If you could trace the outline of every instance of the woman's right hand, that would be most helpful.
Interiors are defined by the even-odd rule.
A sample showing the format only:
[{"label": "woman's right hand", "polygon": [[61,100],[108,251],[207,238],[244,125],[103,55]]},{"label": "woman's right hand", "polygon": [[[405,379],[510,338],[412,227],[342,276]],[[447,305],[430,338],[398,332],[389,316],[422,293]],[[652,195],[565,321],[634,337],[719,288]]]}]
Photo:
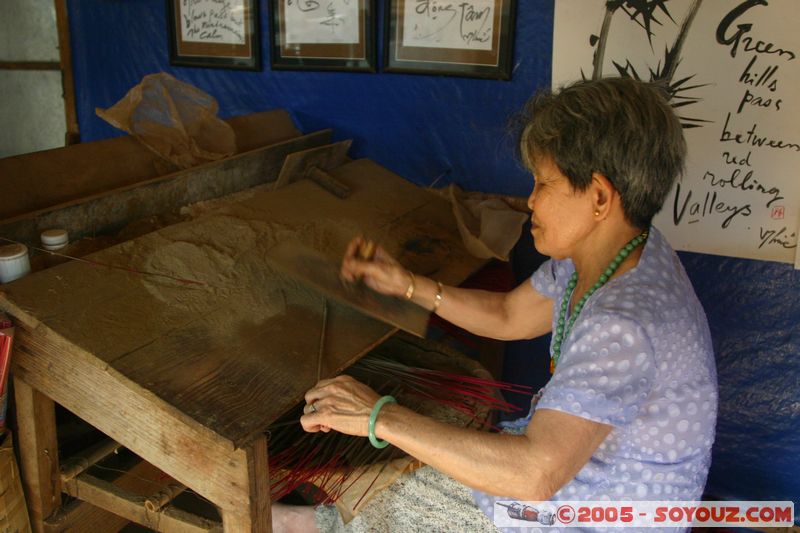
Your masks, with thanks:
[{"label": "woman's right hand", "polygon": [[[361,280],[368,286],[379,293],[400,297],[404,297],[412,281],[412,274],[398,263],[386,250],[361,236],[356,236],[348,245],[342,262],[340,274],[343,279],[350,282]],[[371,259],[363,257],[363,251],[374,247],[374,254]]]}]

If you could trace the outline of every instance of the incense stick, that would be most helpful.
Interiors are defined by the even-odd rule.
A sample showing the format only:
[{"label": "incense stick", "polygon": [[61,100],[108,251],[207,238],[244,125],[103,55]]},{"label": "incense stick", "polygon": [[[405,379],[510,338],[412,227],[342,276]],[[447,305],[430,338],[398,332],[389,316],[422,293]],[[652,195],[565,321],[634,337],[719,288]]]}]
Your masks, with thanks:
[{"label": "incense stick", "polygon": [[319,342],[317,366],[316,377],[317,384],[321,378],[323,354],[324,352],[324,344],[326,331],[327,315],[327,298],[323,298],[323,302],[322,321],[320,338]]},{"label": "incense stick", "polygon": [[[297,490],[319,503],[333,503],[342,498],[363,478],[367,487],[363,494],[355,494],[355,509],[361,505],[365,496],[381,474],[381,467],[373,470],[364,467],[390,460],[403,454],[391,446],[378,451],[363,439],[336,433],[305,433],[298,422],[303,406],[298,406],[294,411],[269,427],[271,453],[269,463],[271,496],[275,501]],[[504,400],[496,393],[502,391],[529,393],[531,388],[469,375],[462,375],[409,366],[374,353],[353,364],[348,372],[383,393],[398,397],[404,404],[417,410],[433,403],[445,408],[448,413],[461,413],[461,426],[483,428],[492,427],[488,412],[495,411],[513,412],[520,409]],[[378,471],[374,479],[370,479],[374,470]],[[318,492],[311,494],[314,490],[311,485],[318,487]],[[326,319],[323,308],[323,325]],[[415,403],[411,397],[419,398]]]}]

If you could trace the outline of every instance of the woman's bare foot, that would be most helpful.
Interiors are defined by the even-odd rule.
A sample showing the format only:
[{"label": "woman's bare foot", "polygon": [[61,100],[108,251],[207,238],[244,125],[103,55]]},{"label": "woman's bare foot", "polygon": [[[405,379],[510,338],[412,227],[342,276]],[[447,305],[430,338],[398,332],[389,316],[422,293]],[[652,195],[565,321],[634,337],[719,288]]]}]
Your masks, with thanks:
[{"label": "woman's bare foot", "polygon": [[315,516],[315,509],[313,506],[295,505],[290,505],[278,503],[273,503],[271,508],[272,516],[272,527],[274,533],[314,533],[318,532]]}]

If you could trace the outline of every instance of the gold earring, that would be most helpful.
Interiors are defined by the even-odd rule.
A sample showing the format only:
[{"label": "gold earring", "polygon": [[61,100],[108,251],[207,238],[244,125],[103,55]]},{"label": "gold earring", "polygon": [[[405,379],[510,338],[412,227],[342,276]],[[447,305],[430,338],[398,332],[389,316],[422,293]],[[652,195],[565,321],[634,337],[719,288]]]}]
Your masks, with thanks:
[{"label": "gold earring", "polygon": [[599,216],[600,215],[600,211],[595,211],[594,214],[595,216]]}]

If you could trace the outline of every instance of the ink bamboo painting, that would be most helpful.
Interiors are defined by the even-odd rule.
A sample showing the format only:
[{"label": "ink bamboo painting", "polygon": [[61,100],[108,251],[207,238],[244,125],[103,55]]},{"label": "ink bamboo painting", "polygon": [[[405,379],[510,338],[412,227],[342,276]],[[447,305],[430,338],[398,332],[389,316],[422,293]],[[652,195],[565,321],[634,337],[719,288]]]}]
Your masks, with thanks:
[{"label": "ink bamboo painting", "polygon": [[689,151],[686,170],[654,222],[676,249],[799,264],[797,247],[800,218],[800,190],[794,170],[800,162],[800,128],[795,118],[800,115],[800,102],[794,89],[800,82],[800,37],[792,26],[796,18],[796,4],[790,0],[592,0],[556,0],[553,58],[553,87],[578,78],[624,76],[661,83],[681,119]]}]

